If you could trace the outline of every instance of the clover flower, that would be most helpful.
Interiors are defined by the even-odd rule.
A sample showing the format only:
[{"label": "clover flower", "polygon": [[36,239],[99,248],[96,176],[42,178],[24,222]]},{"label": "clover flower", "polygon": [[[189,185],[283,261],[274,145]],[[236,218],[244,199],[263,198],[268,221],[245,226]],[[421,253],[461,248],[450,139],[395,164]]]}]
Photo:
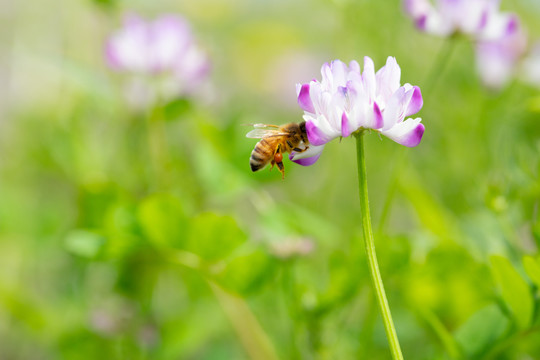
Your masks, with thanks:
[{"label": "clover flower", "polygon": [[437,0],[434,6],[429,0],[404,0],[404,6],[407,13],[415,22],[416,26],[421,30],[435,35],[444,36],[448,36],[457,33],[462,33],[472,35],[482,31],[487,22],[488,11],[494,0]]},{"label": "clover flower", "polygon": [[515,17],[513,14],[499,12],[499,0],[436,0],[434,4],[428,0],[404,0],[404,4],[405,12],[414,20],[416,25],[421,31],[440,36],[449,36],[458,33],[469,35],[474,38],[478,36],[484,37],[486,36],[497,37],[497,30],[501,28],[496,22],[506,22]]},{"label": "clover flower", "polygon": [[518,63],[525,53],[527,45],[527,38],[520,25],[519,19],[511,15],[505,14],[497,14],[490,17],[492,20],[483,33],[483,35],[476,44],[476,58],[477,70],[483,83],[490,88],[498,89],[508,82],[514,73]]},{"label": "clover flower", "polygon": [[420,30],[437,36],[449,36],[457,34],[464,34],[468,36],[475,42],[476,50],[476,60],[477,68],[483,83],[490,88],[500,88],[510,79],[515,70],[517,64],[524,53],[526,45],[526,37],[518,18],[515,14],[499,11],[500,0],[437,0],[434,5],[428,0],[403,0],[406,13],[413,19]]},{"label": "clover flower", "polygon": [[124,17],[124,27],[110,36],[106,43],[105,50],[105,55],[108,65],[115,70],[146,76],[163,75],[177,85],[168,84],[167,87],[177,92],[188,92],[204,78],[209,69],[209,61],[205,53],[199,48],[194,40],[188,21],[177,15],[164,15],[153,21],[148,22],[134,14],[129,14]]},{"label": "clover flower", "polygon": [[360,129],[372,129],[402,145],[413,147],[420,143],[424,131],[424,127],[420,118],[404,120],[405,118],[419,111],[423,104],[422,96],[419,88],[410,84],[400,85],[401,70],[394,57],[388,57],[386,65],[376,72],[372,59],[366,56],[364,60],[364,69],[361,73],[359,64],[352,60],[348,66],[338,59],[324,64],[321,69],[322,81],[313,80],[309,83],[297,85],[298,104],[304,111],[303,117],[306,122],[306,130],[310,146],[305,152],[292,152],[289,157],[293,161],[303,166],[311,165],[318,160],[326,143],[338,137],[347,137]]}]

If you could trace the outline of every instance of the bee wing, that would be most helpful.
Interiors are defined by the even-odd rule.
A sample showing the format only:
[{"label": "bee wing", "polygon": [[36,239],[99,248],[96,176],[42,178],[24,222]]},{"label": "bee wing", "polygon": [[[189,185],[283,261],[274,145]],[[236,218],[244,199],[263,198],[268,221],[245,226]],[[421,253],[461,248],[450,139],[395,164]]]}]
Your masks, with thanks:
[{"label": "bee wing", "polygon": [[276,129],[268,129],[256,128],[247,133],[246,136],[248,138],[261,138],[273,136],[282,136],[287,135],[289,134],[280,132]]},{"label": "bee wing", "polygon": [[271,128],[278,128],[281,126],[271,124],[267,124],[257,123],[258,124],[253,124],[254,127],[258,129]]},{"label": "bee wing", "polygon": [[244,126],[251,126],[257,129],[272,128],[276,129],[280,127],[281,126],[269,124],[255,123],[249,123],[247,124],[241,124]]}]

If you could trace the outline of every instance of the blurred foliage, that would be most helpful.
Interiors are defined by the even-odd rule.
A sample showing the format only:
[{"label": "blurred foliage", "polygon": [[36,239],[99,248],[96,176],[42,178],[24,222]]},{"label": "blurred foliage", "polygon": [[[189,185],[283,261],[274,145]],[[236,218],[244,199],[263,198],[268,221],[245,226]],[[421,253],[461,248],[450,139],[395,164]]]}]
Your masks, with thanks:
[{"label": "blurred foliage", "polygon": [[[316,165],[304,168],[286,161],[286,180],[275,171],[249,172],[248,160],[255,141],[245,138],[249,123],[285,123],[302,119],[295,97],[295,84],[318,76],[322,62],[337,58],[347,61],[370,55],[380,68],[389,54],[395,56],[402,68],[402,80],[423,88],[425,136],[419,148],[407,149],[372,134],[366,139],[371,200],[379,262],[405,357],[411,359],[531,359],[540,357],[540,214],[540,159],[539,90],[515,81],[499,93],[489,93],[477,80],[471,43],[459,38],[443,72],[431,69],[445,41],[418,33],[403,14],[399,1],[302,0],[298,2],[276,1],[65,1],[36,3],[10,2],[0,3],[0,39],[0,90],[0,359],[275,359],[387,359],[389,355],[383,327],[371,290],[361,235],[353,140],[331,143]],[[182,14],[190,21],[201,44],[211,55],[214,70],[208,84],[191,96],[137,107],[125,96],[130,77],[107,70],[102,56],[104,39],[117,27],[123,11],[136,11],[150,18],[167,11]],[[533,38],[540,33],[540,9],[529,0],[503,1],[503,8],[518,12]],[[430,90],[421,87],[432,83],[429,73],[438,77]]]}]

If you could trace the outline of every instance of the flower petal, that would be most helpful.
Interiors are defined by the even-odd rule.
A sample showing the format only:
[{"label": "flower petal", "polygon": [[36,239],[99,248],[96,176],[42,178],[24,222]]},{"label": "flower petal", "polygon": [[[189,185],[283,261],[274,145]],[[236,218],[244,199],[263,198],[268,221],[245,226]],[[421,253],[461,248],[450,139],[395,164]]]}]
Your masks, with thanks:
[{"label": "flower petal", "polygon": [[423,100],[420,88],[418,86],[414,86],[413,89],[413,93],[409,103],[405,112],[405,117],[412,115],[418,112],[423,106]]},{"label": "flower petal", "polygon": [[400,144],[409,147],[414,147],[418,145],[421,140],[425,130],[424,125],[420,123],[421,119],[420,118],[414,119],[411,118],[397,124],[390,129],[381,131],[383,135]]},{"label": "flower petal", "polygon": [[343,112],[341,120],[341,133],[343,137],[347,137],[353,132],[352,127],[347,115],[346,112]]},{"label": "flower petal", "polygon": [[321,155],[325,145],[318,146],[310,145],[306,151],[300,153],[298,152],[293,152],[289,155],[289,159],[294,162],[300,165],[305,166],[309,166],[314,164],[318,160]]},{"label": "flower petal", "polygon": [[366,56],[364,58],[364,70],[362,74],[362,78],[365,91],[368,97],[368,100],[374,100],[376,93],[376,81],[373,61],[370,57]]},{"label": "flower petal", "polygon": [[182,18],[172,15],[166,15],[155,20],[150,26],[151,32],[149,42],[151,49],[150,56],[152,56],[152,66],[154,71],[161,71],[173,67],[178,60],[186,50],[192,41],[192,37],[191,30],[187,22]]},{"label": "flower petal", "polygon": [[346,64],[339,60],[332,61],[330,66],[332,71],[332,75],[329,91],[335,91],[341,87],[345,86],[347,81],[347,75],[348,69]]},{"label": "flower petal", "polygon": [[310,84],[302,84],[299,91],[298,96],[298,103],[301,108],[305,111],[312,113],[315,113],[315,111],[312,100],[310,96]]},{"label": "flower petal", "polygon": [[371,128],[375,129],[379,129],[383,127],[384,122],[383,121],[383,116],[381,111],[377,103],[375,102],[374,101],[373,106],[374,120]]},{"label": "flower petal", "polygon": [[409,84],[406,84],[399,88],[392,96],[388,102],[383,114],[384,122],[383,130],[388,130],[394,126],[394,125],[402,122],[406,116],[416,113],[420,109],[423,104],[419,88],[415,86],[414,87]]},{"label": "flower petal", "polygon": [[140,18],[132,13],[124,17],[124,27],[112,35],[107,41],[105,51],[106,59],[111,67],[118,70],[123,70],[147,72],[152,71],[151,67],[149,45],[149,37],[150,31],[148,25]]},{"label": "flower petal", "polygon": [[387,59],[386,65],[376,72],[377,94],[377,101],[383,105],[388,101],[391,96],[400,86],[401,69],[397,63],[395,58],[390,56]]},{"label": "flower petal", "polygon": [[432,10],[432,6],[430,2],[427,0],[404,0],[404,3],[403,1],[405,12],[406,12],[415,19],[416,19],[421,16],[426,14],[428,11]]},{"label": "flower petal", "polygon": [[306,130],[309,142],[313,145],[318,146],[323,145],[335,138],[336,137],[331,135],[332,130],[326,120],[318,121],[319,125],[318,127],[313,120],[308,119],[306,122]]}]

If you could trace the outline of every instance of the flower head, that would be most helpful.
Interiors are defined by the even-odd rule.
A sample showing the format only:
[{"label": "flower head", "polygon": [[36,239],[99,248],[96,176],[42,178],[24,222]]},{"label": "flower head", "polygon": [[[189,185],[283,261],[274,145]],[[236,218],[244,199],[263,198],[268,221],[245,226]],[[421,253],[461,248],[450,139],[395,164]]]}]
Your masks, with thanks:
[{"label": "flower head", "polygon": [[151,75],[166,74],[181,85],[182,90],[187,91],[203,79],[209,69],[209,62],[205,53],[200,50],[194,40],[189,24],[182,17],[174,15],[164,15],[151,22],[146,21],[134,14],[129,14],[124,17],[124,27],[110,36],[106,44],[105,55],[108,65],[115,70],[131,72],[136,74]]},{"label": "flower head", "polygon": [[512,15],[504,14],[497,14],[490,17],[492,20],[480,37],[476,45],[476,57],[477,69],[484,84],[489,87],[496,89],[500,88],[509,81],[513,74],[517,64],[524,54],[526,50],[527,42],[527,38],[525,33],[521,27],[518,18]]},{"label": "flower head", "polygon": [[487,23],[490,9],[497,0],[437,0],[434,6],[430,0],[404,0],[404,8],[408,15],[413,19],[420,30],[436,35],[443,36],[448,36],[457,33],[463,33],[469,35],[473,35],[483,30]]},{"label": "flower head", "polygon": [[470,37],[475,43],[477,69],[484,84],[491,88],[499,88],[507,82],[514,72],[517,63],[524,53],[526,45],[526,36],[520,25],[519,19],[515,14],[503,12],[499,10],[500,0],[436,0],[435,6],[428,0],[404,0],[405,10],[413,19],[420,30],[439,36],[448,36],[461,33]]},{"label": "flower head", "polygon": [[371,129],[380,133],[400,144],[410,147],[418,145],[424,132],[424,127],[420,118],[404,120],[405,118],[419,111],[423,104],[420,88],[408,84],[400,85],[401,70],[394,57],[389,57],[385,65],[376,72],[372,59],[365,56],[363,73],[355,60],[348,65],[338,60],[323,64],[321,71],[322,81],[313,80],[309,83],[297,85],[298,104],[303,109],[307,135],[310,144],[309,149],[301,153],[292,152],[289,159],[302,165],[310,165],[317,161],[326,143],[338,137],[346,137],[361,129]]}]

